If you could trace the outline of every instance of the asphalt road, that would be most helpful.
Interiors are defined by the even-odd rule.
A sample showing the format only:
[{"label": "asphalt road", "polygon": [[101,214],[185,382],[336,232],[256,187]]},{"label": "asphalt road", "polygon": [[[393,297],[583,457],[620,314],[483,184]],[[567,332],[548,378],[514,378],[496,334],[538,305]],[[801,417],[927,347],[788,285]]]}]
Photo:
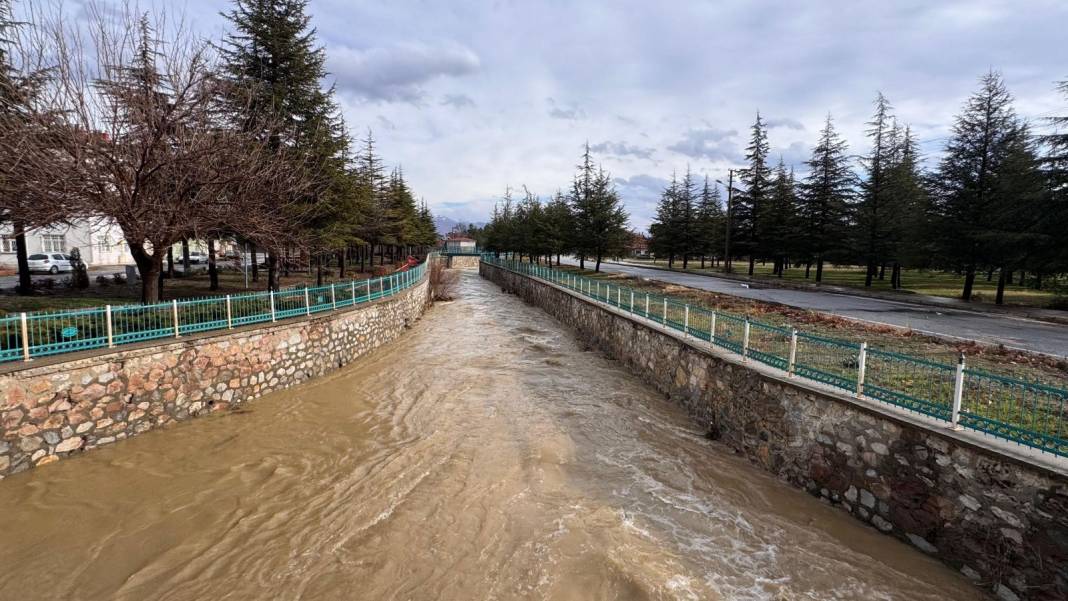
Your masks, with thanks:
[{"label": "asphalt road", "polygon": [[[1068,326],[1049,323],[1025,318],[938,307],[825,292],[746,286],[737,281],[707,276],[673,272],[619,264],[602,264],[601,271],[627,274],[740,297],[779,303],[794,307],[814,310],[875,323],[907,327],[921,332],[981,342],[1064,357],[1068,355]],[[577,264],[577,260],[564,258],[565,263]]]}]

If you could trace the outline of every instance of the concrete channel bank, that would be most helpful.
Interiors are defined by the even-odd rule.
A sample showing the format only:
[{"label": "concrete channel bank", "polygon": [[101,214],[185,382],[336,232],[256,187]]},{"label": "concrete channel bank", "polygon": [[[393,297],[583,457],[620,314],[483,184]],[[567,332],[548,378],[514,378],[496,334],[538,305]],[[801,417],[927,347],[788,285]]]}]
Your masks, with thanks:
[{"label": "concrete channel bank", "polygon": [[482,262],[479,274],[573,328],[582,339],[632,368],[648,382],[686,408],[692,417],[725,445],[784,480],[848,512],[881,531],[944,561],[1001,599],[1051,600],[1068,598],[1068,472],[1059,460],[1029,457],[970,433],[952,432],[897,410],[865,403],[814,384],[802,383],[711,349],[707,345],[596,303],[549,283]]},{"label": "concrete channel bank", "polygon": [[429,303],[429,282],[425,280],[386,299],[345,309],[265,324],[185,336],[170,342],[157,340],[139,344],[6,365],[0,372],[0,478],[183,420],[233,407],[273,391],[288,388],[339,368],[394,339],[421,316]]}]

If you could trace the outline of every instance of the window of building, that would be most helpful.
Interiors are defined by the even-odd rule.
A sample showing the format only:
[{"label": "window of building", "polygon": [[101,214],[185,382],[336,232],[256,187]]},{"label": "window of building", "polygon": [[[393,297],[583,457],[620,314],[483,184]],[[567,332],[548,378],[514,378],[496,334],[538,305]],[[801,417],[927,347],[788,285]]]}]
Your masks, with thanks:
[{"label": "window of building", "polygon": [[4,235],[0,237],[0,253],[16,253],[16,238],[13,236]]},{"label": "window of building", "polygon": [[66,251],[65,236],[60,234],[44,234],[42,237],[42,250],[47,253],[52,252],[62,253]]}]

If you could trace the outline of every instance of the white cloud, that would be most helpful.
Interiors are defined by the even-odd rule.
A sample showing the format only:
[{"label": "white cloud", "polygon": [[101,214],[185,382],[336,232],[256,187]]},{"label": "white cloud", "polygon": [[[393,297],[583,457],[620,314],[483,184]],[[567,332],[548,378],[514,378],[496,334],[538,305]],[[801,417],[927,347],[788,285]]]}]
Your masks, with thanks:
[{"label": "white cloud", "polygon": [[337,81],[338,90],[371,100],[416,102],[423,98],[425,84],[439,77],[457,77],[471,74],[479,70],[481,64],[478,55],[468,48],[457,44],[434,46],[421,43],[404,43],[386,47],[375,47],[361,50],[332,44],[328,49],[328,68]]}]

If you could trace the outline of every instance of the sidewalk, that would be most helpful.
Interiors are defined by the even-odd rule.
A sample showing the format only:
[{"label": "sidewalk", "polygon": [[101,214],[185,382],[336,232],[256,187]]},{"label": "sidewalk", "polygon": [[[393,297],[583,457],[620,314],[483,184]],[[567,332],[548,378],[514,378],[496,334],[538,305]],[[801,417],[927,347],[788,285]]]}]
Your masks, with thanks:
[{"label": "sidewalk", "polygon": [[818,284],[736,274],[716,273],[691,269],[683,270],[631,261],[605,261],[605,263],[676,273],[680,273],[748,283],[754,288],[778,288],[814,292],[823,292],[847,296],[863,297],[891,301],[982,313],[995,314],[1036,320],[1061,325],[1068,325],[1068,311],[1021,306],[1000,306],[987,303],[966,302],[961,299],[918,294],[871,290],[825,284]]}]

